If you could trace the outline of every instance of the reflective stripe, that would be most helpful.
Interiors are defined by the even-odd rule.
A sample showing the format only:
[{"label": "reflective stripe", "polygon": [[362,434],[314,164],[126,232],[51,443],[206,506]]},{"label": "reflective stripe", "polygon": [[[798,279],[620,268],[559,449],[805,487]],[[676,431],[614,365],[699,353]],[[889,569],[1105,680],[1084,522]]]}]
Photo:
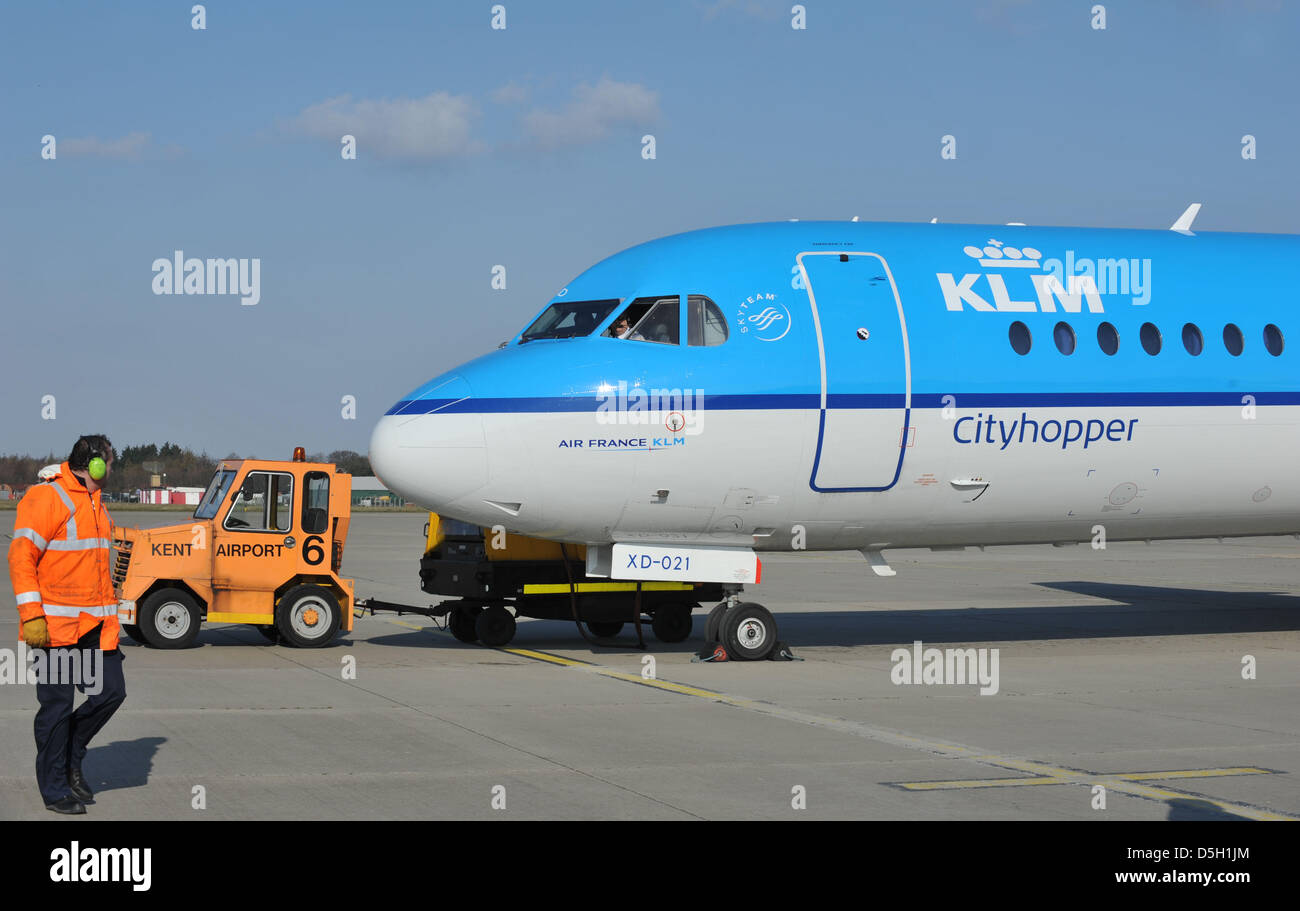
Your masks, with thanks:
[{"label": "reflective stripe", "polygon": [[64,541],[56,540],[49,543],[48,549],[52,551],[78,551],[112,547],[112,540],[104,538],[86,538]]},{"label": "reflective stripe", "polygon": [[20,538],[25,538],[33,542],[39,551],[44,551],[48,546],[48,542],[41,536],[32,529],[28,528],[15,529],[13,536],[15,539]]},{"label": "reflective stripe", "polygon": [[34,603],[39,603],[41,600],[41,596],[38,591],[36,592],[27,592],[19,593],[16,598],[17,604]]},{"label": "reflective stripe", "polygon": [[69,495],[59,482],[56,479],[51,485],[63,501],[69,512],[69,518],[66,525],[67,531],[67,540],[75,540],[77,537],[77,530],[75,520],[75,507]]},{"label": "reflective stripe", "polygon": [[115,615],[117,611],[117,604],[88,606],[64,606],[44,603],[44,611],[47,616],[67,618],[75,618],[84,613],[92,616],[103,617]]}]

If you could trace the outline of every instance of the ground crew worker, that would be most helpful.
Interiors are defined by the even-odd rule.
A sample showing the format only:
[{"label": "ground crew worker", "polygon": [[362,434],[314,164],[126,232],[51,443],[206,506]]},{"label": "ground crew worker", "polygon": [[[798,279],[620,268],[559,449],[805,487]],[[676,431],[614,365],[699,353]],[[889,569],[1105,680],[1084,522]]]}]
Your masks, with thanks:
[{"label": "ground crew worker", "polygon": [[[47,809],[63,814],[84,814],[85,804],[95,802],[81,767],[90,741],[126,699],[116,602],[112,576],[113,523],[102,503],[100,491],[113,464],[112,443],[103,435],[81,436],[54,478],[32,487],[17,505],[14,537],[7,556],[20,619],[22,640],[35,649],[45,649],[47,674],[38,676],[36,691],[40,706],[34,722],[37,784]],[[66,661],[52,660],[57,649],[67,649],[82,668],[97,668],[98,680],[61,679],[49,670],[69,667]],[[74,688],[89,695],[74,713]]]}]

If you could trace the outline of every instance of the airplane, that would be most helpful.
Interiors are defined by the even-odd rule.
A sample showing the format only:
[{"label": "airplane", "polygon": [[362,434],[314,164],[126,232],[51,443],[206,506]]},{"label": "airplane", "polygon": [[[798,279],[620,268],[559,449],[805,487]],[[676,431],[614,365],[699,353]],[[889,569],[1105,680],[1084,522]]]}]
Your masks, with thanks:
[{"label": "airplane", "polygon": [[374,427],[369,452],[374,471],[391,490],[446,517],[527,536],[586,545],[587,578],[722,583],[727,599],[709,615],[707,630],[741,658],[767,656],[778,634],[771,612],[738,596],[760,577],[759,554],[775,551],[861,550],[876,575],[891,576],[887,548],[1051,544],[1300,533],[1300,479],[1292,467],[1300,444],[1300,372],[1286,340],[1300,236],[1192,231],[1198,203],[1165,231],[996,225],[791,221],[710,228],[656,239],[608,257],[575,277],[502,347],[447,371],[400,398]]}]

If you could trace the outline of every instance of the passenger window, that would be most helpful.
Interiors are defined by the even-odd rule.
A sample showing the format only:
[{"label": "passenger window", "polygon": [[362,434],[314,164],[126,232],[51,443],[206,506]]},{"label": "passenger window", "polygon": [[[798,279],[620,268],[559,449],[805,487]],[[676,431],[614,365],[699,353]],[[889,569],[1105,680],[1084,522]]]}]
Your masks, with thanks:
[{"label": "passenger window", "polygon": [[1161,335],[1157,327],[1153,324],[1148,322],[1143,324],[1140,330],[1140,341],[1145,351],[1150,355],[1154,356],[1160,353],[1162,345]]},{"label": "passenger window", "polygon": [[709,346],[720,345],[728,339],[729,331],[725,318],[720,309],[712,300],[702,295],[688,295],[688,344],[692,346]]},{"label": "passenger window", "polygon": [[1188,323],[1183,327],[1182,334],[1182,339],[1185,347],[1189,354],[1193,356],[1199,356],[1203,350],[1203,337],[1201,332],[1195,324]]},{"label": "passenger window", "polygon": [[329,477],[326,473],[313,471],[306,474],[304,479],[305,487],[301,525],[303,532],[307,534],[325,534],[328,528]]},{"label": "passenger window", "polygon": [[225,528],[251,531],[286,532],[290,530],[293,511],[293,478],[291,474],[253,471],[248,474],[235,497],[223,523]]},{"label": "passenger window", "polygon": [[1032,340],[1030,330],[1022,321],[1014,321],[1009,328],[1009,341],[1014,351],[1021,356],[1025,355],[1031,350]]},{"label": "passenger window", "polygon": [[1074,331],[1068,323],[1062,321],[1057,323],[1054,329],[1054,339],[1056,346],[1061,353],[1065,355],[1070,355],[1074,352],[1076,345],[1076,336]]},{"label": "passenger window", "polygon": [[1119,335],[1117,329],[1110,322],[1102,322],[1099,326],[1097,332],[1097,337],[1099,346],[1104,353],[1109,356],[1113,356],[1117,353],[1119,345]]},{"label": "passenger window", "polygon": [[1268,324],[1264,330],[1264,338],[1266,350],[1273,356],[1280,356],[1283,350],[1284,344],[1283,336],[1279,328],[1273,324]]},{"label": "passenger window", "polygon": [[614,322],[606,334],[613,337],[675,345],[679,343],[680,307],[680,296],[639,298],[633,301]]},{"label": "passenger window", "polygon": [[1223,335],[1223,339],[1225,347],[1230,354],[1235,357],[1241,355],[1244,349],[1244,340],[1243,335],[1239,327],[1230,323],[1224,326]]}]

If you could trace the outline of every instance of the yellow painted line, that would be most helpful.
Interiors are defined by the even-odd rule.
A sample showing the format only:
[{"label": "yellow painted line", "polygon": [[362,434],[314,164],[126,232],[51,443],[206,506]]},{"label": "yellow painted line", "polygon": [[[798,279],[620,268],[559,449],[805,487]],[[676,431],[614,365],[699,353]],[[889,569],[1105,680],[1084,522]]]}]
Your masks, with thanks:
[{"label": "yellow painted line", "polygon": [[536,660],[567,666],[588,666],[590,663],[565,658],[547,653],[539,652],[525,649],[507,648],[500,649],[509,653]]},{"label": "yellow painted line", "polygon": [[[935,790],[1068,784],[1074,782],[1068,778],[1055,776],[1039,776],[1026,778],[952,780],[942,781],[902,782],[890,783],[907,790],[927,791]],[[1135,773],[1111,773],[1095,775],[1095,779],[1099,782],[1109,779],[1119,779],[1125,781],[1149,781],[1153,780],[1206,778],[1258,774],[1277,774],[1270,770],[1245,767],[1230,768],[1158,771]],[[1088,773],[1074,773],[1075,777]]]},{"label": "yellow painted line", "polygon": [[600,675],[662,690],[684,694],[708,699],[712,701],[728,701],[728,697],[723,694],[699,688],[667,681],[662,681],[652,678],[648,679],[635,675],[604,669],[595,669],[595,673]]},{"label": "yellow painted line", "polygon": [[[989,753],[958,744],[947,744],[857,722],[835,718],[667,681],[647,679],[593,663],[570,659],[536,650],[501,648],[497,650],[626,682],[718,702],[769,716],[828,729],[884,743],[925,752],[944,758],[964,760],[998,768],[1028,773],[1032,778],[1001,780],[1021,783],[1059,783],[1091,786],[1101,784],[1113,791],[1157,801],[1199,799],[1226,812],[1253,820],[1294,820],[1298,817],[1258,807],[1218,800],[1196,793],[1151,787],[1136,779],[1126,781],[1122,774],[1098,774],[1068,769],[1004,754]],[[437,627],[414,625],[388,620],[411,628],[441,632]],[[1181,770],[1171,773],[1176,777],[1194,777],[1186,774],[1197,770]],[[931,790],[938,790],[942,782],[928,782]],[[1246,774],[1268,774],[1268,770],[1255,770]],[[1130,773],[1136,777],[1158,773]],[[971,780],[971,786],[983,784],[980,780]]]},{"label": "yellow painted line", "polygon": [[1217,777],[1260,774],[1277,774],[1271,770],[1246,767],[1240,768],[1231,768],[1196,770],[1184,770],[1164,772],[1149,772],[1124,774],[1113,776],[1129,781]]},{"label": "yellow painted line", "polygon": [[218,613],[208,612],[206,622],[235,623],[260,624],[267,625],[274,624],[274,615],[258,613]]},{"label": "yellow painted line", "polygon": [[[580,583],[575,586],[576,591],[580,593],[607,592],[635,592],[637,583],[608,582],[610,583]],[[567,583],[547,584],[525,584],[523,590],[524,594],[568,594],[571,588]],[[641,591],[682,591],[694,589],[694,585],[686,583],[662,582],[643,582]]]},{"label": "yellow painted line", "polygon": [[1045,777],[1031,777],[1033,778],[985,779],[891,783],[906,790],[927,791],[936,790],[1049,785],[1057,785],[1069,783],[1064,779]]},{"label": "yellow painted line", "polygon": [[723,694],[685,685],[617,671],[587,662],[576,660],[528,649],[502,648],[502,651],[539,661],[588,670],[598,675],[657,689],[721,701],[725,701],[729,698]]}]

